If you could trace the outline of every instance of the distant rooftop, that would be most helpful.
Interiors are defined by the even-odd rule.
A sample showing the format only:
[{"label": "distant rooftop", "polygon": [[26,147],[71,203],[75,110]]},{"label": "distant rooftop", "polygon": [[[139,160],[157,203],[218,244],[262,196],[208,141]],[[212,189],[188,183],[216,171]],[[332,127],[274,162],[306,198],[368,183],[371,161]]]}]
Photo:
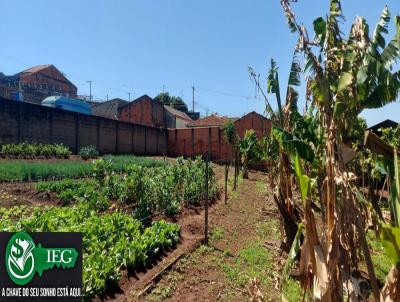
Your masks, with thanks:
[{"label": "distant rooftop", "polygon": [[219,116],[215,114],[211,115],[203,118],[201,118],[191,123],[187,124],[187,127],[200,127],[217,126],[221,126],[225,124],[229,119],[226,117]]},{"label": "distant rooftop", "polygon": [[100,116],[112,119],[118,119],[118,109],[119,109],[129,103],[128,101],[118,98],[117,98],[101,103],[94,104],[92,107],[92,113],[93,115]]},{"label": "distant rooftop", "polygon": [[185,113],[172,107],[168,105],[164,105],[164,108],[168,111],[173,115],[179,117],[188,121],[192,121],[192,119]]},{"label": "distant rooftop", "polygon": [[45,65],[38,65],[27,69],[20,72],[21,73],[33,73],[41,71],[50,67],[55,67],[55,66],[51,64],[47,64]]}]

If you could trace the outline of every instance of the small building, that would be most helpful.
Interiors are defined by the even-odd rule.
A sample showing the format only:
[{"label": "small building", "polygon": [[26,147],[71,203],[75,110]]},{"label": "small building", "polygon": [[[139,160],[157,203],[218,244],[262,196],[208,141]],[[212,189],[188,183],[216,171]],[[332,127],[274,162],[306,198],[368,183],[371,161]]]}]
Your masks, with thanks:
[{"label": "small building", "polygon": [[0,75],[0,96],[7,98],[14,99],[16,95],[20,96],[22,92],[22,101],[40,104],[43,99],[49,96],[56,96],[54,95],[76,98],[77,96],[77,87],[60,71],[52,64],[46,65],[39,65],[25,70],[10,76]]},{"label": "small building", "polygon": [[118,120],[154,127],[173,128],[180,128],[185,127],[187,123],[193,122],[191,118],[183,112],[166,105],[159,101],[153,99],[147,95],[144,95],[131,102],[125,104],[118,108]]},{"label": "small building", "polygon": [[128,101],[119,98],[115,98],[108,101],[100,103],[94,104],[92,106],[92,114],[94,115],[117,120],[119,119],[118,114],[119,116],[119,109],[129,103]]},{"label": "small building", "polygon": [[272,122],[268,119],[262,115],[253,111],[240,118],[234,117],[227,117],[221,116],[214,114],[197,120],[190,123],[185,126],[191,128],[214,127],[218,127],[222,128],[228,121],[233,121],[236,132],[240,137],[243,137],[246,130],[253,129],[259,137],[264,135],[270,132],[272,127]]},{"label": "small building", "polygon": [[164,104],[166,120],[167,128],[186,128],[186,125],[194,121],[185,113],[176,109],[172,108],[171,106],[165,105]]},{"label": "small building", "polygon": [[118,120],[154,127],[161,127],[166,128],[165,110],[164,106],[161,102],[154,100],[147,95],[143,95],[133,101],[122,106],[118,110]]},{"label": "small building", "polygon": [[234,125],[236,133],[239,137],[243,137],[246,130],[253,129],[256,133],[259,138],[265,135],[270,133],[272,128],[272,121],[264,116],[254,111],[253,111],[234,121]]},{"label": "small building", "polygon": [[375,125],[368,128],[366,129],[369,130],[380,137],[382,133],[381,130],[381,129],[386,128],[390,128],[394,129],[398,127],[399,123],[393,121],[389,119],[387,119]]}]

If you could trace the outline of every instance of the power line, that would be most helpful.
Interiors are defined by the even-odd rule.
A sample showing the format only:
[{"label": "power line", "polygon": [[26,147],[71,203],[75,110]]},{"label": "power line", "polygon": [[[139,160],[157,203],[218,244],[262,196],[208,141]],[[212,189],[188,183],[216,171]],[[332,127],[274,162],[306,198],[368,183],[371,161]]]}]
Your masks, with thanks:
[{"label": "power line", "polygon": [[[199,87],[189,86],[192,90],[192,109],[194,112],[194,106],[196,103],[200,107],[206,110],[211,111],[208,107],[204,106],[199,103],[195,101],[194,94],[195,90],[198,90],[216,94],[228,96],[238,98],[244,99],[248,101],[251,100],[263,100],[258,96],[252,97],[240,94],[212,89],[203,87]],[[126,89],[120,88],[106,84],[100,82],[95,79],[96,85],[105,89],[111,90],[126,94]],[[19,59],[0,53],[0,57],[13,61],[27,68],[35,64],[29,64]],[[72,74],[68,73],[68,77],[83,82],[89,82],[85,78]],[[140,90],[144,90],[144,88],[135,87],[135,89]],[[165,85],[163,85],[161,90],[165,91]],[[152,90],[157,88],[145,88]],[[180,87],[185,87],[184,85]]]},{"label": "power line", "polygon": [[254,99],[258,100],[262,100],[260,98],[256,96],[252,97],[239,94],[232,93],[228,92],[221,91],[213,89],[205,88],[201,87],[197,87],[196,86],[197,90],[201,90],[217,94],[229,96],[233,97],[242,98],[248,100]]}]

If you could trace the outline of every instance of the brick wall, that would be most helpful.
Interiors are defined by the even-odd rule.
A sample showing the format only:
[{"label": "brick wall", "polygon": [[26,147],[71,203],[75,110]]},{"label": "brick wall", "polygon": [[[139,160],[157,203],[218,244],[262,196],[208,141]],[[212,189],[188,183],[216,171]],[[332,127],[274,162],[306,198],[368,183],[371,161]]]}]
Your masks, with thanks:
[{"label": "brick wall", "polygon": [[152,99],[146,95],[143,96],[128,104],[119,109],[119,113],[118,116],[119,120],[148,126],[153,127],[161,127],[166,128],[165,110],[163,105],[159,102]]},{"label": "brick wall", "polygon": [[213,160],[227,159],[228,160],[232,158],[232,150],[230,146],[225,143],[223,130],[218,127],[206,127],[202,128],[192,128],[168,129],[168,155],[174,157],[182,156],[194,158],[199,155],[203,155],[210,151],[210,158]]},{"label": "brick wall", "polygon": [[236,133],[241,137],[243,137],[246,130],[251,129],[255,130],[256,133],[259,138],[267,133],[270,133],[272,126],[271,120],[267,119],[261,115],[255,112],[250,112],[250,113],[235,121],[234,125]]},{"label": "brick wall", "polygon": [[[233,158],[233,155],[231,146],[225,143],[224,132],[220,127],[197,127],[196,128],[176,129],[168,129],[168,155],[175,157],[179,156],[190,157],[194,157],[198,155],[205,155],[210,149],[211,158],[214,160],[229,160]],[[234,124],[236,133],[242,138],[246,130],[254,129],[258,137],[261,137],[270,133],[272,125],[271,121],[260,115],[254,112],[252,112],[237,120]]]},{"label": "brick wall", "polygon": [[23,102],[16,102],[0,98],[0,144],[24,142],[57,143],[62,143],[70,147],[72,151],[76,153],[82,146],[95,145],[102,154],[112,153],[132,153],[140,155],[163,155],[166,151],[167,131],[163,129],[150,127],[93,116],[66,111]]}]

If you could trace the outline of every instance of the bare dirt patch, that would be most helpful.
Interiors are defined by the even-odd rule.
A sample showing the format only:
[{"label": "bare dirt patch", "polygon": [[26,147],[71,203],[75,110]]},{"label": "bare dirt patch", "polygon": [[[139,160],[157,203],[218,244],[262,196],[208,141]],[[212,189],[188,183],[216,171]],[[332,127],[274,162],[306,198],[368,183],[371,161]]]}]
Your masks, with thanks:
[{"label": "bare dirt patch", "polygon": [[0,183],[0,207],[9,207],[23,205],[32,206],[53,205],[57,205],[58,201],[55,194],[44,192],[38,192],[35,187],[35,183],[30,183],[17,182],[13,183]]}]

